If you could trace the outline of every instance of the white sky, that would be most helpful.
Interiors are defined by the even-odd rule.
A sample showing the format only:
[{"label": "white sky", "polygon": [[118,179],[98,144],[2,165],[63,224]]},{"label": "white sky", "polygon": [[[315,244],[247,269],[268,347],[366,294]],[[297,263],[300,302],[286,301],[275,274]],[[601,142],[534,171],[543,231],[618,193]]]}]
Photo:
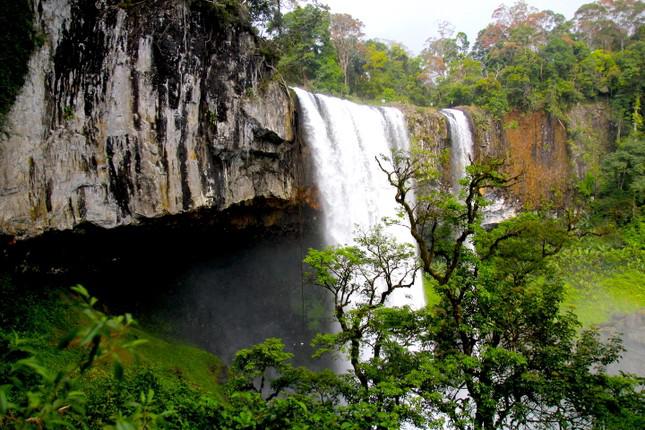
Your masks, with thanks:
[{"label": "white sky", "polygon": [[[472,46],[476,39],[478,32],[490,22],[493,10],[502,3],[509,5],[515,4],[515,0],[322,0],[321,2],[329,5],[333,13],[348,13],[365,24],[364,32],[367,38],[381,38],[400,42],[416,54],[420,52],[427,38],[436,34],[438,21],[448,21],[454,25],[456,32],[462,31],[466,33]],[[589,3],[594,0],[527,0],[528,4],[542,10],[550,10],[562,14],[568,19],[572,18],[576,10],[583,4]]]}]

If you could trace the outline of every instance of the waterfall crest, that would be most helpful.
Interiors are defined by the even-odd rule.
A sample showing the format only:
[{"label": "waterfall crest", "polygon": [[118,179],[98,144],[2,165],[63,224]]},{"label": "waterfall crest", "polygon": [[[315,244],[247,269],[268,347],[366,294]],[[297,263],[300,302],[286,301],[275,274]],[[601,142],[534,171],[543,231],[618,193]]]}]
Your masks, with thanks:
[{"label": "waterfall crest", "polygon": [[[409,150],[409,141],[403,114],[396,108],[361,105],[337,98],[307,92],[301,89],[294,88],[299,100],[304,138],[311,149],[317,183],[323,211],[325,233],[327,242],[332,245],[348,245],[352,243],[356,229],[367,230],[381,221],[383,217],[395,217],[398,210],[394,189],[376,163],[376,156],[390,155],[392,150]],[[416,285],[408,290],[395,292],[389,302],[394,306],[409,305],[414,308],[421,308],[425,303],[422,280],[419,273]],[[413,243],[408,229],[401,226],[392,226],[386,231],[402,243]]]}]

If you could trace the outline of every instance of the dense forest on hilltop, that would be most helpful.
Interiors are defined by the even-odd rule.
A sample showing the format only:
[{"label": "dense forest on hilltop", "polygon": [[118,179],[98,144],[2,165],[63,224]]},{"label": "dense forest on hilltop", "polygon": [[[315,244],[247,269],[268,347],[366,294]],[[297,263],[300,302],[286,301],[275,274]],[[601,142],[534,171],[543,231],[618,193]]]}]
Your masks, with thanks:
[{"label": "dense forest on hilltop", "polygon": [[477,40],[469,41],[465,33],[459,32],[448,22],[439,23],[438,35],[428,38],[424,49],[417,57],[396,41],[365,40],[360,19],[346,14],[333,14],[323,5],[316,3],[299,6],[290,12],[268,21],[265,27],[279,56],[278,68],[289,83],[322,92],[380,102],[406,102],[421,106],[451,106],[476,104],[499,116],[513,109],[525,111],[542,110],[561,116],[575,102],[599,99],[610,100],[615,110],[617,123],[623,128],[642,127],[640,96],[643,92],[643,63],[645,56],[643,35],[644,3],[633,0],[618,1],[600,1],[581,6],[571,21],[554,11],[541,11],[521,1],[509,6],[502,5],[493,12],[491,23],[479,32]]},{"label": "dense forest on hilltop", "polygon": [[[507,429],[645,429],[645,377],[606,370],[624,351],[619,337],[602,335],[597,326],[616,312],[633,313],[645,307],[645,151],[643,109],[645,52],[645,4],[637,0],[599,0],[581,6],[571,21],[554,11],[539,11],[522,1],[495,9],[490,24],[472,41],[445,22],[417,57],[395,42],[364,39],[360,17],[332,13],[322,2],[289,0],[189,0],[190,7],[207,8],[221,28],[252,33],[274,79],[315,91],[373,103],[409,104],[424,107],[479,106],[501,121],[508,112],[545,111],[567,125],[569,108],[579,103],[601,101],[610,105],[616,132],[611,151],[584,178],[573,178],[575,193],[564,207],[540,207],[486,229],[481,226],[483,208],[489,203],[481,190],[506,189],[519,179],[502,173],[503,160],[483,159],[469,166],[458,197],[443,178],[435,154],[420,148],[378,160],[419,250],[395,242],[380,227],[358,234],[355,245],[308,251],[305,259],[311,284],[328,295],[338,332],[320,334],[314,341],[317,357],[332,354],[343,358],[350,368],[345,373],[296,367],[282,340],[273,338],[239,351],[229,365],[200,349],[157,335],[157,328],[138,324],[131,314],[112,316],[83,286],[19,286],[13,276],[25,267],[0,270],[0,427],[10,429],[102,428],[107,429],[398,429],[402,428]],[[23,85],[28,55],[43,42],[32,26],[29,2],[5,2],[4,29],[12,29],[0,43],[0,123]],[[412,285],[416,276],[425,278],[429,305],[419,310],[386,307],[389,296]],[[152,6],[152,0],[107,2],[128,12]],[[588,294],[617,308],[585,307]]]}]

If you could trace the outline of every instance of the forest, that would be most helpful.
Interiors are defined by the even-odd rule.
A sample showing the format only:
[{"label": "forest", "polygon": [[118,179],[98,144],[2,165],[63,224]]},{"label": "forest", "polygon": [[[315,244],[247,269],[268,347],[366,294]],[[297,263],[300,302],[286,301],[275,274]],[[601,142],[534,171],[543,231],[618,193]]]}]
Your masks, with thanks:
[{"label": "forest", "polygon": [[[394,192],[400,218],[357,233],[354,244],[307,250],[304,260],[308,285],[326,295],[337,331],[318,334],[313,341],[314,358],[339,356],[347,366],[345,371],[296,366],[286,343],[277,337],[238,351],[229,364],[201,349],[165,338],[130,313],[112,314],[87,286],[20,286],[13,278],[22,268],[0,269],[0,428],[7,429],[357,429],[645,429],[645,375],[607,370],[625,352],[620,335],[604,335],[600,327],[610,312],[584,303],[579,296],[609,294],[623,313],[642,312],[645,307],[645,133],[643,110],[645,91],[645,4],[638,0],[599,0],[582,5],[570,21],[556,11],[536,9],[523,1],[497,7],[474,42],[448,22],[442,22],[417,56],[397,42],[366,38],[360,17],[333,13],[323,1],[273,0],[190,0],[191,7],[208,8],[220,26],[251,32],[273,81],[370,105],[438,108],[474,106],[501,122],[508,113],[543,112],[566,126],[570,109],[577,104],[602,102],[609,106],[613,126],[611,148],[583,177],[574,179],[564,204],[529,208],[492,227],[482,227],[483,211],[490,203],[484,190],[506,190],[519,180],[504,170],[504,160],[489,158],[472,161],[456,195],[435,152],[415,146],[409,151],[394,151],[375,161]],[[24,85],[28,55],[43,43],[41,35],[30,27],[32,13],[27,2],[9,2],[0,21],[14,35],[0,40],[0,124]],[[428,304],[420,309],[387,306],[390,295],[409,288],[422,277]],[[386,224],[404,222],[414,245],[398,243],[386,233]],[[149,0],[113,2],[127,11],[151,6]]]}]

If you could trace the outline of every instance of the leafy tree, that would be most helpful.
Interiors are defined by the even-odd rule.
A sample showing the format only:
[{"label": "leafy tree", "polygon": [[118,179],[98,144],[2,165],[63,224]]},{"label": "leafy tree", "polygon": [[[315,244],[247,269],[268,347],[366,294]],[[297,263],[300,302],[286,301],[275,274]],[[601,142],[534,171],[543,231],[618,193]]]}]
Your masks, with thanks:
[{"label": "leafy tree", "polygon": [[615,85],[616,80],[620,73],[620,71],[614,57],[610,52],[602,50],[593,51],[578,63],[576,73],[576,79],[577,87],[585,97],[592,99],[600,95],[609,95],[611,90]]},{"label": "leafy tree", "polygon": [[332,297],[334,314],[341,328],[340,333],[319,337],[317,342],[328,349],[334,346],[339,349],[348,346],[350,360],[353,370],[363,389],[367,390],[374,382],[375,375],[370,375],[361,365],[361,360],[369,355],[374,360],[379,360],[386,333],[374,330],[373,313],[386,305],[388,299],[395,291],[413,286],[415,282],[416,268],[413,261],[414,250],[411,246],[398,244],[384,234],[380,227],[369,233],[363,233],[356,239],[358,247],[329,248],[322,251],[310,250],[304,261],[314,270],[314,284],[328,291]]},{"label": "leafy tree", "polygon": [[636,110],[642,117],[642,104],[636,109],[636,105],[642,94],[645,94],[645,82],[643,74],[643,70],[645,70],[645,41],[637,41],[621,52],[616,54],[616,62],[620,70],[613,89],[614,96],[612,100],[612,105],[617,116],[618,128],[618,139],[625,134],[623,130],[633,128],[632,121],[634,118],[633,114]]},{"label": "leafy tree", "polygon": [[342,72],[336,58],[336,53],[330,39],[330,14],[327,7],[315,5],[307,5],[303,7],[298,6],[292,11],[284,15],[282,34],[277,38],[277,43],[281,50],[282,56],[278,64],[278,68],[282,73],[287,81],[294,84],[314,88],[321,91],[340,92],[342,84]]},{"label": "leafy tree", "polygon": [[545,45],[549,34],[564,23],[564,17],[551,11],[542,11],[530,6],[524,1],[518,1],[512,6],[501,5],[492,13],[493,22],[479,33],[474,49],[476,58],[484,61],[487,67],[497,69],[513,62],[515,57],[529,51],[535,52]]},{"label": "leafy tree", "polygon": [[453,39],[454,27],[449,22],[439,22],[438,37],[431,37],[426,40],[426,45],[421,54],[424,64],[424,72],[426,76],[426,82],[433,85],[439,77],[445,77],[448,69],[448,64],[454,61],[463,59],[467,54],[469,47],[469,42],[466,34],[460,31]]},{"label": "leafy tree", "polygon": [[350,66],[355,58],[359,55],[360,40],[363,36],[362,28],[365,25],[360,21],[347,14],[331,14],[331,40],[336,50],[340,66],[343,73],[345,89],[349,91],[350,85],[350,74],[352,70]]},{"label": "leafy tree", "polygon": [[424,105],[428,104],[426,88],[423,84],[421,62],[420,58],[411,56],[402,45],[396,43],[388,44],[370,39],[364,46],[364,61],[362,78],[357,83],[356,94],[362,97],[373,100],[398,101],[410,102],[419,105]]},{"label": "leafy tree", "polygon": [[282,26],[282,12],[284,0],[240,0],[240,2],[246,9],[250,23],[262,33],[266,32],[271,33],[280,33]]},{"label": "leafy tree", "polygon": [[592,49],[621,50],[625,47],[630,36],[638,32],[645,22],[644,14],[645,6],[640,0],[600,0],[595,2],[582,5],[576,12],[573,20],[577,33],[581,39],[585,40]]},{"label": "leafy tree", "polygon": [[[460,201],[449,195],[448,186],[437,187],[437,175],[429,175],[422,167],[427,164],[422,152],[412,157],[397,155],[388,167],[381,161],[382,168],[397,191],[397,198],[419,248],[423,268],[441,299],[438,305],[425,315],[416,337],[420,340],[417,354],[425,365],[419,392],[426,410],[445,417],[451,427],[480,429],[507,428],[547,428],[554,425],[585,427],[597,420],[604,420],[621,400],[611,399],[611,386],[631,383],[622,377],[612,377],[603,372],[604,366],[618,358],[621,348],[617,338],[604,345],[594,331],[584,331],[578,336],[578,324],[573,314],[561,313],[562,283],[551,275],[550,258],[566,243],[570,227],[556,219],[547,220],[531,213],[503,223],[489,231],[480,228],[480,213],[486,202],[480,192],[481,188],[507,186],[514,180],[497,173],[498,162],[469,166]],[[631,386],[626,395],[643,396]],[[417,201],[407,200],[414,190]]]},{"label": "leafy tree", "polygon": [[601,200],[595,204],[598,211],[610,214],[613,218],[622,223],[630,220],[638,215],[641,207],[645,204],[645,141],[641,133],[635,133],[622,140],[615,151],[607,155],[602,164],[602,183]]}]

